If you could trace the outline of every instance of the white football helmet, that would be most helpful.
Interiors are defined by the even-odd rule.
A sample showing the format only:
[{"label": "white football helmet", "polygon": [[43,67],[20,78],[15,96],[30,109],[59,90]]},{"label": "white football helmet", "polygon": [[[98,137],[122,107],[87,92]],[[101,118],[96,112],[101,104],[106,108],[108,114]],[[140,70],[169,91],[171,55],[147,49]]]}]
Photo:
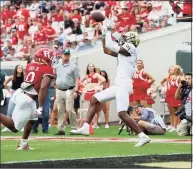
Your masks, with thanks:
[{"label": "white football helmet", "polygon": [[122,45],[126,42],[128,43],[132,43],[133,45],[137,47],[139,45],[140,41],[140,40],[139,36],[137,32],[125,32],[127,33],[123,34],[120,40],[119,44]]}]

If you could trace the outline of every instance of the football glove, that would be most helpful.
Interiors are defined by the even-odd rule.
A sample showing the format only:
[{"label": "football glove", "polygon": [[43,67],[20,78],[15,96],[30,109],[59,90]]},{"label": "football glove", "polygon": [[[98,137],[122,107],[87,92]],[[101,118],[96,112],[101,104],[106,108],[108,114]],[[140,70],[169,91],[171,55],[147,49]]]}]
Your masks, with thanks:
[{"label": "football glove", "polygon": [[39,107],[34,113],[34,117],[37,118],[38,118],[42,117],[43,107]]}]

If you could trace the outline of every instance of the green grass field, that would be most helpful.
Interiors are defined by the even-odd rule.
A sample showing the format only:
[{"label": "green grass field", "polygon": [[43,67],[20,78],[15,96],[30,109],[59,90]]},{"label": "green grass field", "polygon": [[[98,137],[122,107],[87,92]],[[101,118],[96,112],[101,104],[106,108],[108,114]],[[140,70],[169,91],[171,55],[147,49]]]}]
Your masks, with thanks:
[{"label": "green grass field", "polygon": [[[16,148],[19,141],[13,140],[2,140],[1,143],[1,162],[25,161],[38,160],[63,159],[96,157],[115,156],[143,155],[154,154],[160,154],[183,153],[191,153],[191,144],[167,143],[152,143],[140,148],[134,148],[135,143],[117,142],[109,142],[71,141],[44,141],[30,140],[29,143],[31,147],[35,148],[35,150],[27,151],[17,151]],[[105,129],[102,127],[99,129],[95,129],[95,134],[86,138],[94,137],[105,138],[111,137],[118,138],[137,138],[137,136],[129,136],[125,130],[118,137],[118,126],[111,126],[110,129]],[[156,138],[163,139],[191,139],[191,137],[180,137],[173,133],[168,133],[163,136],[151,136],[152,139]],[[32,134],[32,136],[52,136],[58,130],[54,127],[49,129],[49,134],[43,134],[40,129],[39,134]],[[1,136],[20,136],[22,133],[15,134],[10,132],[2,133],[1,132]],[[61,137],[69,137],[69,127],[66,131],[66,136]],[[83,137],[82,135],[78,137]]]}]

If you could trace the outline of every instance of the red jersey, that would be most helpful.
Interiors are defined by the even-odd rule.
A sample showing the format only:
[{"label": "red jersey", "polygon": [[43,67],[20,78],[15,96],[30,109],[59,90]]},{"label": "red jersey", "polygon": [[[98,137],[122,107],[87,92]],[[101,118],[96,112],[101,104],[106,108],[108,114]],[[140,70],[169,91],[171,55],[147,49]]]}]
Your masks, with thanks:
[{"label": "red jersey", "polygon": [[47,38],[46,33],[44,29],[40,30],[39,32],[39,30],[34,33],[34,41],[39,42],[47,42]]},{"label": "red jersey", "polygon": [[17,35],[13,35],[11,38],[12,42],[12,45],[17,45],[18,43],[18,39]]},{"label": "red jersey", "polygon": [[[46,35],[50,36],[51,35],[55,35],[56,33],[55,29],[54,29],[51,27],[45,27],[44,30],[46,34]],[[50,41],[54,40],[53,36],[52,38],[50,38],[48,36],[48,41]]]},{"label": "red jersey", "polygon": [[120,22],[119,27],[126,27],[128,24],[129,27],[137,22],[136,21],[136,20],[134,16],[128,13],[123,13],[117,16],[119,17],[117,17],[118,19],[119,24]]},{"label": "red jersey", "polygon": [[37,63],[31,63],[26,66],[26,75],[24,81],[27,83],[33,84],[34,89],[37,91],[38,94],[41,84],[41,82],[44,76],[47,75],[48,75],[54,78],[56,75],[54,69],[50,66]]},{"label": "red jersey", "polygon": [[79,15],[73,15],[71,18],[71,19],[73,22],[78,21],[80,23],[81,23],[82,17]]},{"label": "red jersey", "polygon": [[27,23],[23,22],[25,23],[21,23],[21,21],[17,26],[18,38],[23,40],[25,35],[28,34],[28,27]]},{"label": "red jersey", "polygon": [[28,10],[24,8],[25,9],[20,9],[18,10],[16,15],[21,16],[21,15],[25,17],[25,21],[26,19],[27,21],[30,16],[29,10]]}]

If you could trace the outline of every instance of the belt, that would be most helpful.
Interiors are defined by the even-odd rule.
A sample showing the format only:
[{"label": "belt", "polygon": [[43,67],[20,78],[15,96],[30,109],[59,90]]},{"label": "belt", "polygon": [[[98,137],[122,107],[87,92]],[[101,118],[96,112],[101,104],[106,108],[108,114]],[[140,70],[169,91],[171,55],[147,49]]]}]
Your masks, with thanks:
[{"label": "belt", "polygon": [[63,89],[57,88],[58,90],[65,91],[74,89],[75,86],[73,86],[67,89]]}]

